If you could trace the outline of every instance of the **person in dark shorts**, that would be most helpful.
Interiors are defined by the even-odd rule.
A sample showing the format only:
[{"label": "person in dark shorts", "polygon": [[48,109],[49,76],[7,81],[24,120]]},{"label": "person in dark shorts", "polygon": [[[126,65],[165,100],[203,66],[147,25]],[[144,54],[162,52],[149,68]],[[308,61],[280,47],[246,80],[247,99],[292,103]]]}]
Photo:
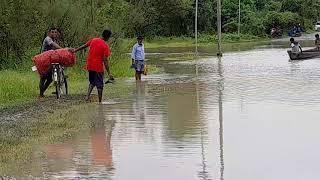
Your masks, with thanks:
[{"label": "person in dark shorts", "polygon": [[136,70],[135,77],[137,81],[141,81],[141,75],[144,71],[145,61],[145,54],[143,40],[144,39],[143,36],[139,35],[137,39],[137,42],[133,47],[131,55],[132,61],[132,66],[135,67],[135,72]]},{"label": "person in dark shorts", "polygon": [[74,50],[74,52],[77,52],[84,49],[88,47],[90,47],[87,59],[86,66],[87,69],[89,73],[89,85],[87,94],[86,98],[86,102],[90,100],[90,95],[94,87],[96,87],[98,92],[99,102],[101,103],[102,99],[102,95],[104,86],[104,71],[106,70],[110,79],[114,79],[109,69],[109,61],[108,59],[111,53],[109,46],[106,42],[111,38],[112,32],[109,30],[104,30],[102,34],[102,37],[98,38],[94,38],[90,40],[85,44]]},{"label": "person in dark shorts", "polygon": [[[42,47],[41,51],[42,53],[50,50],[61,49],[61,48],[55,41],[58,37],[58,32],[57,28],[50,28],[47,36],[43,41]],[[47,89],[52,82],[52,72],[51,68],[48,72],[40,77],[40,81],[39,85],[40,93],[39,97],[44,97],[44,94]]]}]

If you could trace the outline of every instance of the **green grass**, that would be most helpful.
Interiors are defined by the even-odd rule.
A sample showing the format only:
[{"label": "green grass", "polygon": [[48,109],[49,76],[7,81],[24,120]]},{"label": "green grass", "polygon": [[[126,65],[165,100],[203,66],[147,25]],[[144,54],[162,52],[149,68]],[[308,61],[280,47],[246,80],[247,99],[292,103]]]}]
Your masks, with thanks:
[{"label": "green grass", "polygon": [[[151,49],[155,48],[166,47],[187,47],[194,46],[195,41],[193,37],[155,37],[152,39],[146,39],[146,47]],[[269,40],[265,37],[261,37],[250,35],[242,34],[239,36],[236,34],[223,34],[222,39],[223,43],[243,43],[247,42],[264,41]],[[216,44],[217,42],[217,35],[208,35],[202,34],[204,35],[199,35],[198,40],[199,46],[211,46]]]},{"label": "green grass", "polygon": [[170,56],[163,58],[163,60],[170,61],[180,61],[195,60],[196,58],[196,57],[194,53],[185,53],[185,54],[177,56]]},{"label": "green grass", "polygon": [[15,105],[23,103],[27,101],[32,101],[36,99],[38,92],[38,82],[39,84],[38,76],[36,73],[30,72],[19,72],[11,70],[6,70],[8,71],[0,71],[0,82],[1,86],[0,87],[0,109],[7,106],[15,106]]}]

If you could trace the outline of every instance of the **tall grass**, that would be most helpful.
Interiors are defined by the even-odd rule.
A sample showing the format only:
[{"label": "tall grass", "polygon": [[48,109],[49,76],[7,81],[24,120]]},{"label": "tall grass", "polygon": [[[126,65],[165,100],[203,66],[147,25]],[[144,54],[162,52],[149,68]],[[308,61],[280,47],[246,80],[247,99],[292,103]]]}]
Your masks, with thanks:
[{"label": "tall grass", "polygon": [[14,105],[22,103],[26,101],[30,101],[35,100],[35,97],[37,97],[38,91],[38,83],[39,83],[37,74],[32,72],[19,72],[11,70],[7,70],[5,71],[0,71],[0,109],[6,106],[14,106]]}]

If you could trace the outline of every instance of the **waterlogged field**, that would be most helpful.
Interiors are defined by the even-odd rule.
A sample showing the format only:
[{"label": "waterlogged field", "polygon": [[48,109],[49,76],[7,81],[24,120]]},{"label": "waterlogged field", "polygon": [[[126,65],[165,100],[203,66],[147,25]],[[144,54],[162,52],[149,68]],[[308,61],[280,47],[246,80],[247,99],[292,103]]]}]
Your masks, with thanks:
[{"label": "waterlogged field", "polygon": [[319,92],[320,86],[320,59],[291,62],[282,43],[278,44],[257,46],[254,50],[227,52],[222,58],[217,58],[207,53],[200,53],[200,58],[177,51],[173,54],[167,53],[152,54],[148,63],[162,69],[158,74],[147,75],[141,83],[136,83],[133,78],[120,80],[106,87],[104,104],[86,103],[79,97],[71,97],[58,101],[48,99],[25,108],[2,111],[0,118],[1,136],[0,174],[19,179],[25,178],[60,179],[110,179],[114,180],[139,179],[182,179],[186,180],[203,179],[244,179],[253,180],[260,179],[267,180],[288,179],[292,180],[315,179],[320,175],[317,166],[320,158],[318,154],[320,134],[318,130],[318,122],[320,102]]}]

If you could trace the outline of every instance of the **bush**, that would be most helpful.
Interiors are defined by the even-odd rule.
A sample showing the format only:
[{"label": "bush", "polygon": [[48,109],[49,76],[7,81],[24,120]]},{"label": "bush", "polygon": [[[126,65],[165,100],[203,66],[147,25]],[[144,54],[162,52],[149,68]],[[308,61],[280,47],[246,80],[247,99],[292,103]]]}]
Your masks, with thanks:
[{"label": "bush", "polygon": [[288,29],[292,28],[292,26],[299,24],[303,24],[303,20],[297,13],[287,12],[280,12],[270,11],[266,16],[265,21],[264,19],[264,24],[266,28],[266,33],[269,33],[271,28],[274,27],[278,27],[284,30],[288,30]]}]

